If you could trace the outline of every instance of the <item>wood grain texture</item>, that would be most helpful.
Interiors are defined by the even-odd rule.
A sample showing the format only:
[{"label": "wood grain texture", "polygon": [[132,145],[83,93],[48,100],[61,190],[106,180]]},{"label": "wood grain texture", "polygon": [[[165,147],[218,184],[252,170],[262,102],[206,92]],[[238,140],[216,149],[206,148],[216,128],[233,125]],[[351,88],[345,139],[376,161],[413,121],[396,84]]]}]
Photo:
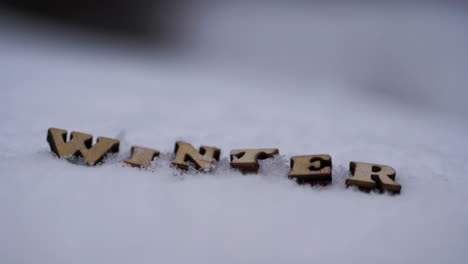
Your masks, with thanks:
[{"label": "wood grain texture", "polygon": [[396,171],[391,167],[384,165],[375,164],[359,162],[350,162],[350,169],[352,176],[345,181],[347,186],[353,185],[366,190],[370,190],[374,189],[385,190],[396,193],[400,193],[401,189],[401,185],[395,183]]},{"label": "wood grain texture", "polygon": [[47,141],[48,141],[52,152],[53,152],[60,158],[67,158],[73,156],[83,157],[86,162],[89,166],[93,166],[103,160],[106,154],[111,153],[119,152],[119,142],[118,140],[102,137],[98,137],[97,142],[93,147],[92,144],[92,135],[76,132],[71,132],[70,140],[66,143],[67,134],[66,130],[54,128],[50,128],[48,131]]},{"label": "wood grain texture", "polygon": [[219,160],[221,151],[219,148],[206,146],[201,146],[198,152],[191,144],[181,141],[177,141],[175,145],[175,158],[172,162],[173,165],[179,168],[184,170],[188,170],[190,162],[198,169],[206,172],[210,170],[213,162]]},{"label": "wood grain texture", "polygon": [[279,149],[238,149],[236,150],[232,150],[230,154],[231,164],[230,162],[232,168],[239,169],[243,174],[252,173],[257,173],[259,168],[258,160],[261,160],[273,157],[275,155],[279,154]]},{"label": "wood grain texture", "polygon": [[151,163],[155,157],[159,156],[160,152],[157,150],[141,147],[136,146],[132,146],[131,151],[131,158],[127,160],[123,161],[126,163],[132,166],[133,167],[143,168],[144,167],[148,167],[152,164]]},{"label": "wood grain texture", "polygon": [[331,156],[327,155],[306,155],[304,156],[297,156],[291,157],[291,169],[288,175],[289,179],[295,179],[298,183],[321,184],[326,184],[331,183],[332,179],[332,161]]}]

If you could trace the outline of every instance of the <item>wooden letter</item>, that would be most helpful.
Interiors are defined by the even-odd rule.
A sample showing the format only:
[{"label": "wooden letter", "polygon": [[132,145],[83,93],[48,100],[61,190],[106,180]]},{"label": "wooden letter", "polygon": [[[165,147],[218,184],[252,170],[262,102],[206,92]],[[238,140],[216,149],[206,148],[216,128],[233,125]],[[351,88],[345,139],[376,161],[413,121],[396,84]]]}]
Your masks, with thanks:
[{"label": "wooden letter", "polygon": [[104,159],[104,156],[108,153],[114,153],[119,151],[119,141],[114,139],[98,137],[97,142],[93,147],[92,144],[92,135],[75,132],[71,133],[70,139],[66,144],[67,131],[62,129],[50,128],[48,131],[47,141],[48,141],[52,152],[53,152],[60,158],[66,158],[72,156],[79,156],[83,157],[89,166],[93,166]]},{"label": "wooden letter", "polygon": [[277,154],[279,154],[279,149],[240,149],[238,150],[232,150],[230,154],[231,163],[231,167],[239,169],[243,174],[250,173],[257,173],[259,168],[258,160],[266,159],[272,157]]},{"label": "wooden letter", "polygon": [[306,156],[297,156],[291,157],[291,170],[288,176],[291,179],[295,179],[299,183],[317,183],[326,184],[332,182],[332,161],[330,155],[308,155]]},{"label": "wooden letter", "polygon": [[214,160],[219,160],[221,151],[218,148],[205,146],[201,146],[199,152],[190,144],[185,142],[177,141],[175,145],[175,158],[172,162],[172,164],[183,170],[188,170],[189,166],[188,161],[192,162],[196,168],[205,171],[209,171]]},{"label": "wooden letter", "polygon": [[396,171],[392,168],[388,166],[375,164],[366,163],[358,162],[350,162],[350,170],[353,176],[346,180],[346,186],[354,185],[367,190],[375,189],[386,190],[397,193],[401,192],[401,185],[397,184],[394,182],[396,174]]},{"label": "wooden letter", "polygon": [[125,162],[133,167],[140,167],[138,168],[146,167],[150,166],[152,161],[155,157],[159,156],[159,151],[147,148],[139,147],[134,145],[131,149],[132,155],[131,153],[131,158],[127,160],[125,160]]}]

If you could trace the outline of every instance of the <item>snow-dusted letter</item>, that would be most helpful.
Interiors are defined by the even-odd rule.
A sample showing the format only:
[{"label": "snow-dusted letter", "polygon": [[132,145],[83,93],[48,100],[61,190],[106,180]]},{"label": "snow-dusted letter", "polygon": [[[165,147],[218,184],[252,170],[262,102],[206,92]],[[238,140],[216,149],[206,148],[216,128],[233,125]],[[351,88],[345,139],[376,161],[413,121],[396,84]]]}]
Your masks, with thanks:
[{"label": "snow-dusted letter", "polygon": [[52,152],[53,152],[60,158],[66,158],[72,156],[79,156],[83,157],[89,166],[93,166],[104,159],[104,156],[108,153],[114,153],[119,151],[119,141],[114,139],[98,137],[97,142],[93,147],[92,144],[92,135],[75,132],[71,133],[70,139],[66,144],[67,131],[62,129],[52,128],[48,129],[47,141],[48,141]]},{"label": "snow-dusted letter", "polygon": [[231,163],[231,167],[239,169],[242,173],[257,173],[259,168],[258,160],[266,159],[272,157],[277,154],[279,154],[279,149],[239,149],[237,150],[232,150],[230,154]]},{"label": "snow-dusted letter", "polygon": [[350,169],[352,176],[346,180],[346,186],[353,185],[369,190],[377,188],[377,189],[386,190],[397,193],[401,192],[401,185],[395,183],[396,171],[391,167],[384,165],[372,164],[368,163],[356,162],[350,162]]},{"label": "snow-dusted letter", "polygon": [[291,157],[291,169],[288,176],[291,179],[295,179],[299,183],[319,183],[324,184],[328,183],[332,181],[332,161],[331,156],[327,155],[307,155],[305,156],[297,156]]},{"label": "snow-dusted letter", "polygon": [[196,168],[205,171],[209,171],[213,162],[219,159],[221,151],[215,147],[201,146],[199,152],[190,144],[185,142],[177,141],[175,145],[175,158],[171,163],[181,169],[187,170],[189,167],[188,161],[192,162]]},{"label": "snow-dusted letter", "polygon": [[125,160],[125,162],[133,167],[137,167],[141,168],[143,167],[147,167],[151,165],[151,161],[160,154],[159,151],[152,149],[142,147],[134,146],[133,146],[131,150],[132,154],[131,153],[131,158],[127,160]]}]

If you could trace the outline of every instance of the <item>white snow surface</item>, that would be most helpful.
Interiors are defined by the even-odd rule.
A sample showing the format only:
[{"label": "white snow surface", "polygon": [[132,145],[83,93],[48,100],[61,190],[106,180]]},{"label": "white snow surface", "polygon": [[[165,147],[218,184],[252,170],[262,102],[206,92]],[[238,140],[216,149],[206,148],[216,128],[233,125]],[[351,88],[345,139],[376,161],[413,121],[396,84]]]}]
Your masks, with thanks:
[{"label": "white snow surface", "polygon": [[[223,44],[221,50],[212,43],[213,38],[226,39],[232,36],[219,30],[221,23],[208,23],[198,47],[189,57],[173,57],[166,55],[132,55],[50,38],[41,39],[41,33],[31,36],[3,24],[0,33],[0,125],[0,263],[114,263],[465,263],[468,256],[467,155],[466,82],[448,83],[442,102],[437,100],[440,90],[439,83],[433,82],[435,69],[424,69],[413,78],[425,76],[432,87],[417,87],[402,95],[397,89],[403,80],[397,80],[395,90],[407,101],[357,87],[362,82],[347,82],[336,66],[325,69],[327,78],[316,78],[324,72],[306,72],[307,67],[317,67],[303,47],[291,50],[291,54],[305,54],[298,67],[305,71],[295,75],[293,70],[278,69],[259,57],[257,63],[241,64],[236,52],[224,54],[222,59],[208,59],[206,53],[234,49]],[[50,151],[45,137],[49,126],[119,139],[121,143],[120,153],[110,157],[100,166],[87,167],[56,158]],[[400,195],[361,192],[344,186],[350,160],[390,165],[397,170],[396,180],[403,186]],[[287,179],[289,156],[307,154],[331,154],[333,161],[333,184],[325,187],[300,186]],[[170,167],[175,140],[184,140],[196,146],[207,145],[222,148],[222,158],[212,173],[180,172]],[[228,153],[236,148],[279,148],[281,156],[261,162],[260,174],[245,176],[229,168]],[[129,157],[132,144],[154,148],[164,153],[147,169],[136,169],[123,165],[122,161]],[[466,18],[445,24],[444,36],[447,43],[459,41],[459,55],[466,51],[466,40],[456,28],[466,24]],[[438,70],[448,74],[451,66],[466,74],[466,62],[451,54],[457,65],[449,58]],[[347,66],[346,72],[358,79],[367,74],[348,70],[372,66],[357,62]],[[349,38],[334,30],[332,23],[330,32],[356,44],[370,42],[369,38]],[[356,57],[355,53],[334,46],[322,49],[325,55],[336,51]],[[416,71],[428,63],[415,57],[410,68]],[[426,34],[437,40],[437,28]],[[418,104],[419,94],[428,96],[423,104]],[[229,14],[222,19],[214,15],[213,20],[229,21]],[[408,29],[397,36],[410,35],[412,29]],[[342,67],[339,60],[329,64]],[[438,57],[434,55],[429,61],[436,63]],[[319,47],[309,52],[320,54]],[[359,23],[352,25],[365,31]],[[423,15],[439,17],[439,13]]]}]

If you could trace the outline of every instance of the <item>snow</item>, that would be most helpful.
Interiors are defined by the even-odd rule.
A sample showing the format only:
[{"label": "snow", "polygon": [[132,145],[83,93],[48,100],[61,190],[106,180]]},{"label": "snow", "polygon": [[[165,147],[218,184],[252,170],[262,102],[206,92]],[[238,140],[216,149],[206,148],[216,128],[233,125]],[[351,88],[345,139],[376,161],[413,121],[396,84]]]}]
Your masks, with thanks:
[{"label": "snow", "polygon": [[[0,263],[344,263],[465,263],[467,258],[468,214],[466,184],[468,170],[466,104],[467,36],[463,32],[468,19],[457,11],[401,12],[404,21],[390,29],[393,21],[387,13],[378,13],[380,19],[353,11],[339,21],[305,15],[289,16],[289,22],[279,23],[275,9],[268,11],[250,28],[245,10],[233,12],[222,9],[195,22],[201,32],[188,56],[135,53],[49,37],[42,38],[42,33],[16,33],[24,29],[3,25],[0,29],[0,77],[1,81],[0,114]],[[45,139],[49,126],[119,139],[122,150],[99,167],[87,167],[58,159],[52,155]],[[317,21],[329,23],[327,29],[332,39],[358,47],[375,41],[367,22],[376,22],[376,29],[387,31],[394,43],[377,45],[376,55],[390,49],[395,63],[409,67],[409,72],[398,67],[388,75],[385,66],[378,68],[371,59],[360,61],[367,48],[351,49],[319,39],[317,46],[305,49],[311,38],[287,29]],[[397,170],[396,180],[403,187],[400,195],[365,193],[344,186],[350,160],[390,165]],[[300,186],[286,178],[291,155],[330,154],[333,160],[333,184],[325,187]],[[169,167],[176,140],[222,148],[222,159],[212,173],[180,172]],[[259,174],[245,176],[229,168],[228,152],[240,148],[280,148],[280,157],[262,162]],[[132,145],[154,148],[163,154],[147,169],[137,169],[123,165]],[[289,50],[285,44],[273,45],[265,51],[264,30],[270,22],[287,26],[272,39],[287,35],[298,46]],[[236,21],[238,46],[224,29]],[[343,36],[341,25],[348,25],[349,32],[360,32],[359,37]],[[388,81],[392,80],[390,87],[372,88]],[[439,27],[421,32],[429,24]],[[419,31],[421,40],[411,36]],[[324,31],[311,31],[323,36]],[[374,68],[379,74],[370,74]]]}]

